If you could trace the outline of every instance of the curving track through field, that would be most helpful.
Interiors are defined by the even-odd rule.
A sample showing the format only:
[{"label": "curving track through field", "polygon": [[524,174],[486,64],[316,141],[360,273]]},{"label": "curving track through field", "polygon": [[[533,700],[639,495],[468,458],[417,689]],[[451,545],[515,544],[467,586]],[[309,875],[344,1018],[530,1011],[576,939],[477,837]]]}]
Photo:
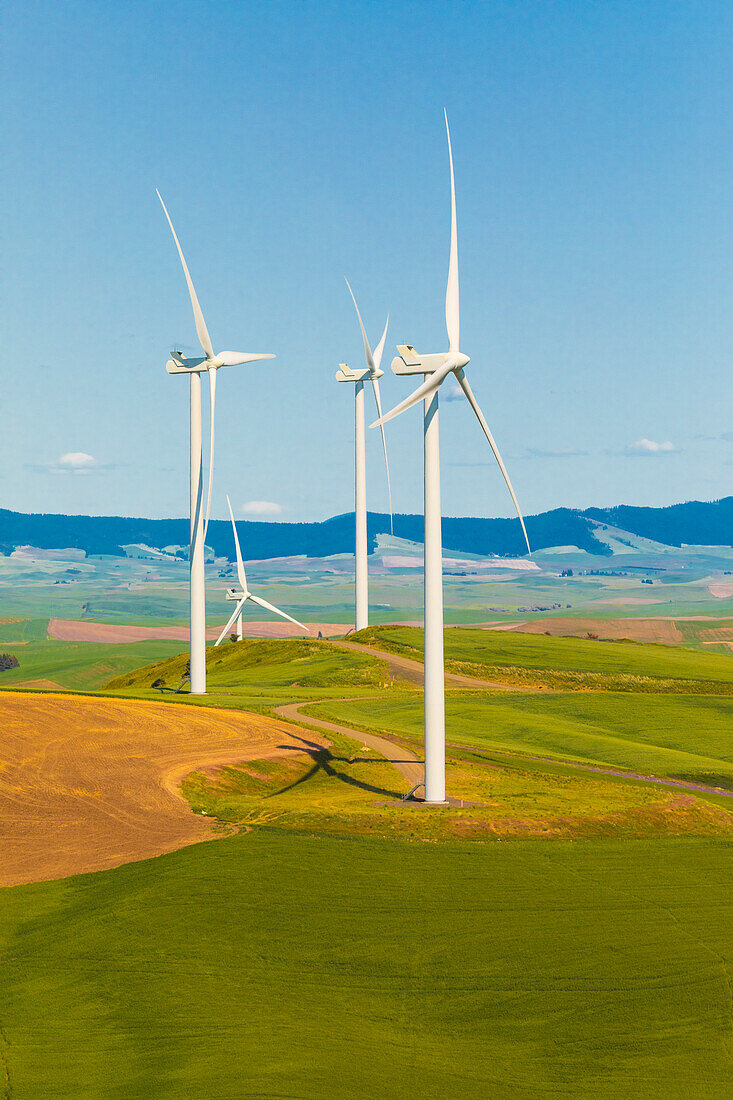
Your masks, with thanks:
[{"label": "curving track through field", "polygon": [[[317,718],[302,710],[310,704],[302,702],[276,708],[276,713],[287,719],[304,723],[312,728],[358,737],[381,753],[413,784],[423,778],[423,764],[414,754],[385,738]],[[589,772],[642,782],[651,785],[677,788],[694,792],[700,792],[733,799],[733,791],[690,781],[657,776],[605,766],[528,754],[520,754],[525,760],[563,768],[569,771]],[[339,640],[330,640],[329,644],[340,648],[368,653],[384,661],[395,679],[423,685],[424,665],[419,661],[375,648]],[[536,690],[529,687],[497,683],[461,674],[445,672],[445,689],[496,690],[520,693]],[[475,746],[466,746],[448,741],[446,746],[481,753]],[[494,755],[505,755],[516,760],[520,755],[493,749]],[[320,702],[337,702],[341,700],[333,699]]]},{"label": "curving track through field", "polygon": [[[424,667],[421,661],[373,647],[347,641],[330,639],[328,644],[335,647],[376,657],[386,663],[395,679],[422,686],[424,677]],[[536,691],[537,687],[509,684],[446,671],[445,676],[445,688],[467,688],[475,690],[492,690],[516,693],[524,693]]]},{"label": "curving track through field", "polygon": [[306,734],[274,719],[230,710],[85,696],[1,692],[0,701],[0,886],[64,877],[78,873],[105,869],[169,852],[216,835],[212,822],[193,814],[176,787],[187,773],[202,767],[305,752],[325,742],[316,734]]}]

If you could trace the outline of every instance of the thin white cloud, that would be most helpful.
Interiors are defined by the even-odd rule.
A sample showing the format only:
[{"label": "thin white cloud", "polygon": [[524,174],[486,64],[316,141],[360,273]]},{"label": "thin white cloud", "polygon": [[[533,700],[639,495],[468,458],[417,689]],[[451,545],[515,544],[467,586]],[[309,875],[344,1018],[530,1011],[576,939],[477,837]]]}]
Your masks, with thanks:
[{"label": "thin white cloud", "polygon": [[278,515],[282,513],[283,509],[281,505],[275,502],[253,500],[242,505],[240,510],[243,515],[267,516]]},{"label": "thin white cloud", "polygon": [[97,466],[98,463],[95,457],[84,452],[68,452],[60,457],[57,464],[60,467],[70,469],[87,469]]},{"label": "thin white cloud", "polygon": [[75,476],[95,474],[116,468],[115,464],[103,464],[98,461],[95,456],[80,451],[78,452],[67,452],[61,455],[58,459],[38,465],[30,465],[28,468],[41,472],[56,475],[71,475]]},{"label": "thin white cloud", "polygon": [[444,402],[454,402],[466,397],[463,391],[457,382],[454,382],[441,391],[440,396]]},{"label": "thin white cloud", "polygon": [[49,473],[57,475],[86,475],[99,471],[100,465],[95,457],[85,452],[67,452],[57,460],[48,464],[46,468]]},{"label": "thin white cloud", "polygon": [[627,446],[624,453],[629,456],[659,456],[677,452],[680,449],[674,445],[671,441],[658,442],[645,437]]}]

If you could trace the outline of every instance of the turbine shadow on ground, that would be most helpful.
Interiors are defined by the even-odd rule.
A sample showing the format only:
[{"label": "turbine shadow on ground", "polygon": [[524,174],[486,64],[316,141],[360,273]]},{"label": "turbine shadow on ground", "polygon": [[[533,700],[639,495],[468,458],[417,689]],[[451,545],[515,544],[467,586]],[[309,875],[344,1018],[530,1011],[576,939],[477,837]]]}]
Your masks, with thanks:
[{"label": "turbine shadow on ground", "polygon": [[[400,793],[359,780],[340,771],[333,767],[333,763],[373,763],[375,759],[367,757],[342,757],[334,756],[329,749],[318,746],[294,734],[293,738],[302,742],[306,751],[314,761],[313,767],[306,773],[290,784],[266,796],[269,799],[286,793],[302,785],[322,772],[330,778],[335,778],[348,785],[373,793],[397,799],[401,798]],[[286,749],[293,746],[281,746]]]}]

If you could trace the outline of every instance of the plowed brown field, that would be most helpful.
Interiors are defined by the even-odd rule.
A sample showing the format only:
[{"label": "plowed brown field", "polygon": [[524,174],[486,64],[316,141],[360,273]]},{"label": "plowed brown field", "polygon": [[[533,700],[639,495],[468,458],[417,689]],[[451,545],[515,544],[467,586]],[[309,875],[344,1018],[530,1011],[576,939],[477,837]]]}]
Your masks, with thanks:
[{"label": "plowed brown field", "polygon": [[601,639],[628,639],[637,641],[670,644],[678,644],[684,641],[683,636],[672,619],[660,618],[637,619],[631,618],[554,618],[509,625],[504,629],[516,632],[540,634],[549,634],[562,637],[583,637],[591,632]]},{"label": "plowed brown field", "polygon": [[176,789],[181,779],[197,767],[302,752],[325,742],[309,731],[301,739],[285,724],[266,717],[202,707],[74,696],[3,692],[0,696],[0,887],[107,868],[165,853],[215,835],[212,823],[193,814]]},{"label": "plowed brown field", "polygon": [[[188,627],[160,626],[150,627],[134,625],[98,623],[90,621],[68,620],[51,618],[47,629],[48,637],[57,640],[80,642],[102,642],[110,644],[121,644],[155,640],[186,641],[189,636]],[[216,640],[222,628],[208,627],[206,633],[207,640]]]},{"label": "plowed brown field", "polygon": [[[98,623],[84,620],[68,620],[51,618],[47,630],[48,636],[53,639],[77,642],[102,642],[110,644],[120,644],[154,640],[188,641],[189,636],[188,627],[160,626],[149,627],[137,625]],[[303,637],[305,632],[299,627],[284,621],[244,621],[243,632],[246,637],[259,638],[278,638]],[[310,635],[316,638],[320,631],[324,637],[341,636],[352,628],[352,624],[309,623]],[[225,621],[220,626],[207,626],[206,633],[207,640],[217,640]]]},{"label": "plowed brown field", "polygon": [[718,598],[729,598],[733,596],[733,584],[729,583],[716,583],[708,586],[708,589],[712,595]]}]

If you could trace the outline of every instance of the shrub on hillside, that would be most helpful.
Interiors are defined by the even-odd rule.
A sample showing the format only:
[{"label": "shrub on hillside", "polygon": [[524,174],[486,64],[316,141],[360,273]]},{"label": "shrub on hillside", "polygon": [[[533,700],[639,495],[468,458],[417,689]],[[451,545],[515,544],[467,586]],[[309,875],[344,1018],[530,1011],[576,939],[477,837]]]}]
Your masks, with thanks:
[{"label": "shrub on hillside", "polygon": [[8,670],[19,667],[18,659],[12,654],[4,653],[0,655],[0,671]]}]

